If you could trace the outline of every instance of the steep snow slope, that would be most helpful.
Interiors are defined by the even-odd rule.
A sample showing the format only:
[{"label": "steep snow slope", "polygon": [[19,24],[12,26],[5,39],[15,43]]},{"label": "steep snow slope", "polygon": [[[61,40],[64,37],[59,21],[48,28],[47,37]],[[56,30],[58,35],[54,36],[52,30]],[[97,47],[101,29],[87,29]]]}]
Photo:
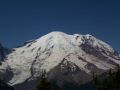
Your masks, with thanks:
[{"label": "steep snow slope", "polygon": [[48,34],[35,40],[30,41],[26,42],[23,46],[16,48],[14,48],[14,51],[7,56],[6,61],[2,63],[2,66],[0,66],[0,70],[3,74],[9,67],[10,73],[11,71],[13,75],[9,81],[10,86],[11,85],[14,85],[22,83],[28,81],[28,82],[34,80],[38,77],[40,76],[41,70],[45,69],[48,73],[57,71],[54,69],[58,68],[59,71],[64,72],[62,73],[70,71],[68,72],[70,73],[75,72],[80,70],[87,74],[87,75],[91,75],[92,72],[98,72],[98,74],[100,74],[111,68],[116,68],[114,67],[118,64],[120,64],[120,59],[119,55],[111,46],[100,40],[95,38],[94,36],[88,34],[86,35],[75,34],[73,35],[69,35],[62,32],[52,32]]}]

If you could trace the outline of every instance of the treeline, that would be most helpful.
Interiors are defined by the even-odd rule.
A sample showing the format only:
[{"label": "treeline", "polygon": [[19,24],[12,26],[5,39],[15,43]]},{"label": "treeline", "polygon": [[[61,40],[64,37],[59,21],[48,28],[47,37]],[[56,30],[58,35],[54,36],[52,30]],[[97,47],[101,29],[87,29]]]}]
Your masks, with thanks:
[{"label": "treeline", "polygon": [[[107,74],[106,74],[101,78],[97,75],[94,73],[93,74],[93,82],[92,80],[93,85],[95,88],[95,90],[120,90],[120,66],[117,67],[117,68],[113,70],[111,69],[109,70]],[[41,75],[41,77],[39,82],[36,88],[36,90],[53,90],[51,88],[51,84],[47,79],[47,75],[45,71],[43,71]],[[90,89],[85,89],[88,90]],[[81,88],[80,90],[82,90]]]},{"label": "treeline", "polygon": [[[110,69],[106,75],[105,73],[105,76],[101,78],[94,73],[93,74],[93,83],[92,81],[94,88],[95,86],[95,90],[120,90],[120,66],[119,66],[114,70]],[[37,85],[35,90],[52,90],[51,84],[47,79],[47,75],[46,71],[43,70],[39,80],[38,85]],[[3,79],[2,81],[0,78],[0,90],[14,90],[14,88],[5,83]]]},{"label": "treeline", "polygon": [[117,69],[113,70],[111,68],[107,74],[107,77],[105,74],[104,78],[100,79],[99,78],[97,75],[96,76],[94,72],[93,77],[93,83],[95,87],[96,90],[120,90],[120,66],[118,66]]},{"label": "treeline", "polygon": [[45,70],[43,70],[40,77],[38,84],[36,88],[36,90],[51,90],[51,84],[47,79],[47,74]]}]

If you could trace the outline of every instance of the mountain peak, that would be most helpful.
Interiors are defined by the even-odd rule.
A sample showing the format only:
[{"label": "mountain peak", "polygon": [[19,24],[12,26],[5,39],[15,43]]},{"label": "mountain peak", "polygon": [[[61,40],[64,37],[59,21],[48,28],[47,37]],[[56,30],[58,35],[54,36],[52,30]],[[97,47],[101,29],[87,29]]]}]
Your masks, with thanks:
[{"label": "mountain peak", "polygon": [[53,31],[45,35],[46,36],[53,35],[51,36],[62,35],[66,35],[66,33],[59,31]]},{"label": "mountain peak", "polygon": [[[54,32],[49,33],[46,35],[39,38],[38,39],[26,42],[25,45],[21,46],[22,47],[17,48],[9,54],[8,54],[4,63],[1,68],[1,65],[0,67],[0,71],[4,71],[2,72],[4,74],[6,70],[9,67],[10,72],[12,72],[12,75],[9,81],[10,85],[14,85],[26,82],[27,81],[28,82],[34,80],[39,77],[42,70],[46,70],[46,72],[51,73],[52,73],[52,77],[51,78],[59,76],[60,75],[57,74],[62,73],[61,75],[67,74],[73,75],[77,73],[80,77],[81,75],[86,76],[90,76],[91,74],[91,72],[98,72],[99,74],[106,71],[111,68],[113,68],[117,65],[115,64],[120,64],[120,58],[113,48],[109,45],[102,41],[89,34],[85,35],[77,34],[70,35],[63,32],[58,31],[54,31]],[[74,78],[73,81],[75,80]]]},{"label": "mountain peak", "polygon": [[49,33],[56,34],[66,34],[64,32],[60,31],[53,31]]},{"label": "mountain peak", "polygon": [[87,34],[85,36],[89,39],[90,38],[95,36],[90,35],[92,34]]}]

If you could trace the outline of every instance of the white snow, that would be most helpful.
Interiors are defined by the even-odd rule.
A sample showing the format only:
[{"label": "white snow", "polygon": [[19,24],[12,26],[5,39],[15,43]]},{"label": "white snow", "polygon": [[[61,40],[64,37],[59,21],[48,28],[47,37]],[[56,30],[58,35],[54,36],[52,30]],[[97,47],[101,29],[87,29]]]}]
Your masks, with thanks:
[{"label": "white snow", "polygon": [[[9,82],[9,84],[14,85],[21,83],[30,78],[30,79],[32,78],[31,76],[37,77],[39,76],[42,69],[44,69],[48,72],[55,67],[61,63],[64,58],[68,55],[72,53],[80,55],[80,56],[86,60],[87,61],[80,60],[75,56],[77,55],[71,55],[67,60],[73,63],[78,66],[81,70],[83,70],[87,73],[91,72],[89,70],[85,68],[85,64],[86,66],[88,61],[89,62],[95,65],[99,68],[105,70],[109,69],[114,67],[114,65],[109,64],[101,60],[96,60],[99,59],[94,56],[90,55],[89,55],[82,50],[79,46],[79,45],[84,44],[87,39],[88,43],[94,47],[96,47],[97,46],[103,49],[107,52],[109,51],[109,52],[113,53],[114,51],[114,49],[110,46],[102,41],[98,39],[97,39],[91,35],[87,34],[88,35],[73,34],[75,35],[69,35],[62,32],[56,32],[58,31],[54,32],[53,32],[39,38],[35,40],[33,40],[29,42],[24,46],[17,48],[13,48],[16,50],[12,52],[12,53],[8,55],[6,62],[1,66],[0,67],[0,71],[8,66],[11,68],[14,74],[14,77]],[[34,71],[32,71],[34,75],[32,75],[31,70],[31,69]],[[117,63],[118,63],[118,61],[114,61]]]}]

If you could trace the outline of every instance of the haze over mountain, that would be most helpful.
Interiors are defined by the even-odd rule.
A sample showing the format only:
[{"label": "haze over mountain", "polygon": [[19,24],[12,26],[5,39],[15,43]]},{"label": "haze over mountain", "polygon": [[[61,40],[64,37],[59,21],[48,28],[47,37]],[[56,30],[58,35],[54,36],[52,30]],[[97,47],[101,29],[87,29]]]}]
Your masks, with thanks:
[{"label": "haze over mountain", "polygon": [[81,85],[91,81],[92,77],[92,73],[96,71],[97,75],[101,75],[107,71],[111,68],[113,69],[118,65],[120,64],[120,56],[118,52],[114,50],[111,46],[89,34],[85,35],[77,34],[71,35],[65,34],[67,33],[55,31],[50,33],[35,40],[31,40],[26,42],[21,46],[16,48],[11,49],[7,49],[0,45],[0,63],[1,61],[0,69],[0,73],[1,77],[7,78],[7,82],[11,85],[15,87],[15,90],[32,90],[35,88],[37,80],[38,79],[40,75],[42,70],[46,70],[48,74],[48,79],[52,82],[56,82],[56,85],[60,87],[61,88],[63,87],[65,83],[70,83],[74,85]]}]

